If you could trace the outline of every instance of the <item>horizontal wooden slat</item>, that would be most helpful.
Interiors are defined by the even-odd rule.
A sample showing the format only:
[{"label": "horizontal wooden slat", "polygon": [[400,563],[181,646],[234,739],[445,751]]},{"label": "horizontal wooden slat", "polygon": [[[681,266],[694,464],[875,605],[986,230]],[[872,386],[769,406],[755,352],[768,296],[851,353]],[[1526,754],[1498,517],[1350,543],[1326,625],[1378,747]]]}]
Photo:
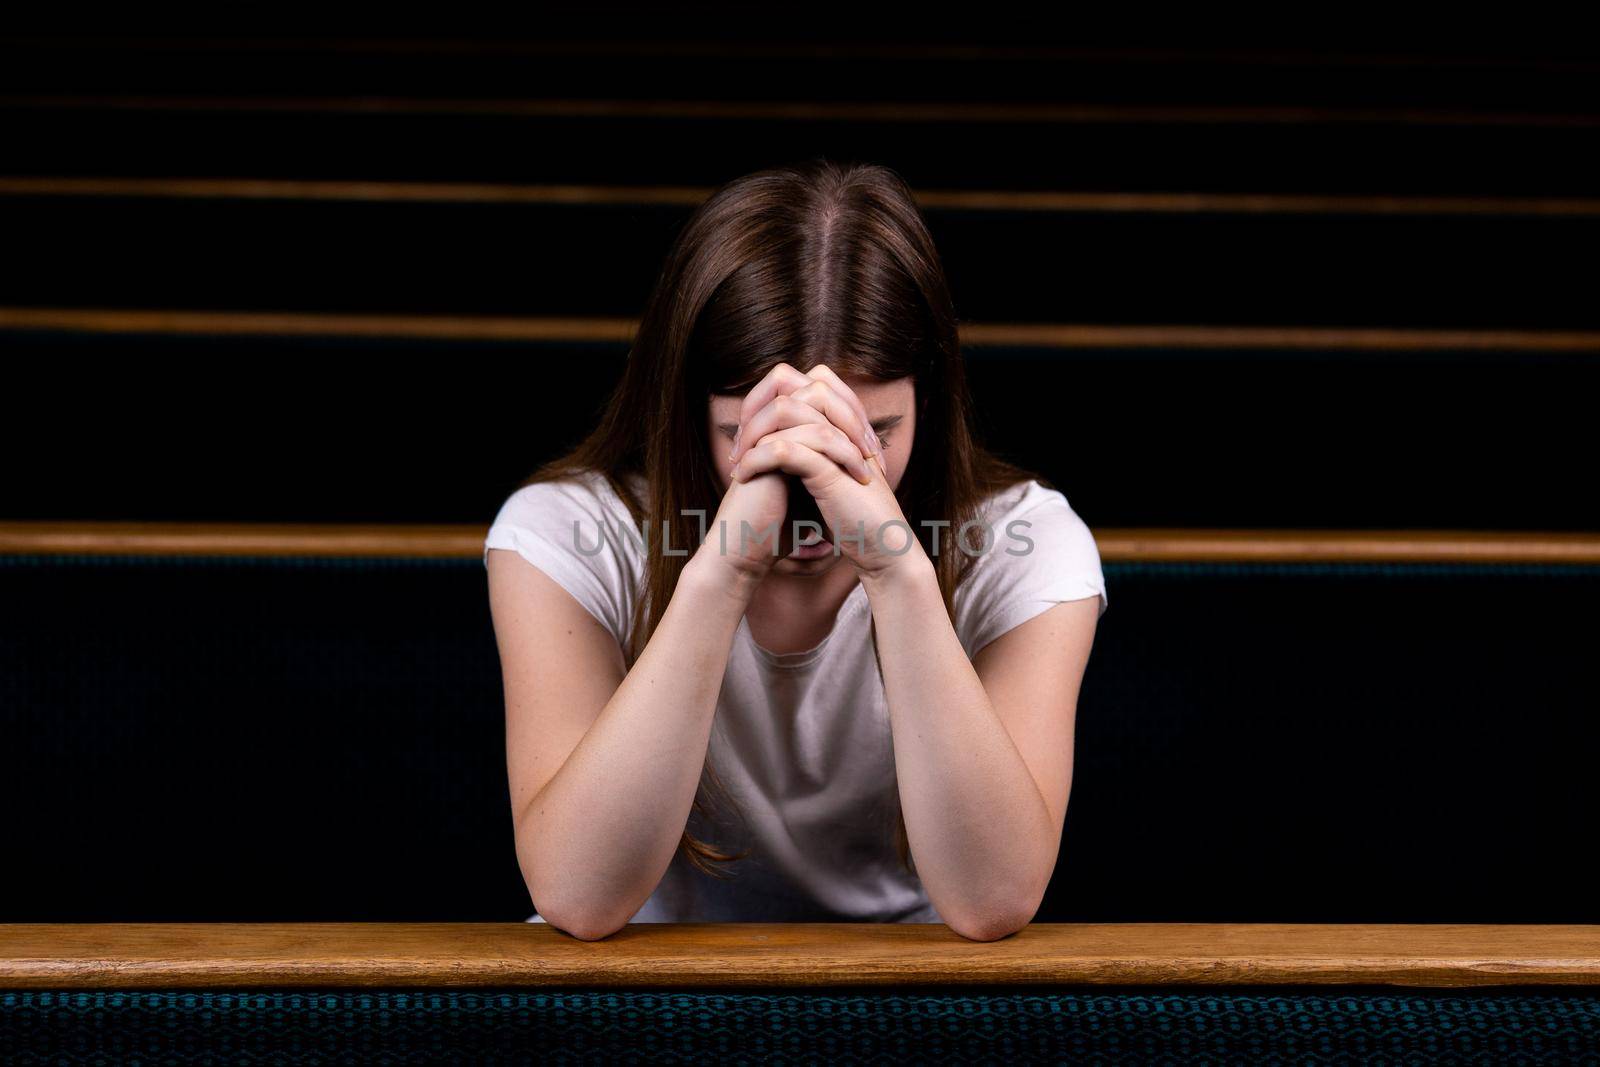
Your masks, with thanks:
[{"label": "horizontal wooden slat", "polygon": [[365,53],[491,56],[666,56],[678,58],[794,58],[843,57],[920,62],[943,59],[1059,62],[1113,59],[1122,65],[1163,67],[1179,62],[1209,66],[1221,65],[1378,68],[1421,65],[1432,69],[1515,70],[1563,69],[1587,73],[1600,65],[1564,51],[1496,54],[1478,49],[1460,55],[1449,49],[1400,49],[1386,45],[1381,51],[1311,48],[1285,41],[1248,47],[1230,38],[1226,47],[1199,39],[1184,47],[1141,42],[1135,45],[1060,44],[1040,39],[1032,26],[1027,39],[966,40],[924,35],[910,43],[829,35],[825,40],[790,40],[749,36],[732,41],[713,38],[618,37],[609,25],[596,35],[593,26],[573,37],[560,32],[528,39],[448,36],[433,32],[421,37],[297,36],[254,37],[198,35],[119,34],[112,37],[10,35],[12,46],[102,53],[151,51],[211,54],[222,51],[272,54]]},{"label": "horizontal wooden slat", "polygon": [[[714,191],[710,186],[560,184],[105,177],[0,177],[0,195],[23,196],[324,200],[391,203],[412,202],[542,204],[655,204],[698,205]],[[1090,213],[1221,214],[1486,215],[1600,216],[1600,199],[1572,198],[1250,194],[930,189],[915,192],[916,201],[925,209]]]},{"label": "horizontal wooden slat", "polygon": [[71,332],[342,337],[380,337],[439,340],[516,341],[596,341],[624,343],[631,339],[637,320],[605,318],[421,316],[364,315],[355,314],[96,309],[0,308],[0,329],[54,330]]},{"label": "horizontal wooden slat", "polygon": [[199,556],[469,558],[482,554],[487,527],[466,525],[183,524],[103,522],[0,522],[0,554],[52,554],[105,556],[140,555]]},{"label": "horizontal wooden slat", "polygon": [[452,182],[288,180],[183,178],[63,177],[0,177],[0,195],[328,200],[375,202],[529,203],[554,204],[699,204],[711,193],[710,187],[661,185],[529,184]]},{"label": "horizontal wooden slat", "polygon": [[[0,329],[101,333],[347,337],[380,337],[439,340],[628,342],[638,325],[636,319],[595,317],[420,316],[327,313],[0,307]],[[961,327],[961,341],[967,345],[1022,348],[1098,349],[1135,348],[1265,350],[1600,352],[1600,331],[1449,330],[1177,325],[1153,326],[1052,323],[967,323]]]},{"label": "horizontal wooden slat", "polygon": [[1031,323],[970,324],[962,328],[961,340],[969,345],[1077,349],[1135,348],[1269,350],[1430,351],[1600,351],[1600,331],[1447,330],[1360,328],[1215,326],[1193,325],[1149,326]]},{"label": "horizontal wooden slat", "polygon": [[1600,985],[1600,926],[1189,924],[1038,924],[997,942],[970,942],[939,924],[634,924],[599,942],[580,941],[543,924],[340,923],[92,924],[0,926],[0,988],[92,988],[376,986],[466,987],[479,986],[766,986],[1020,984],[1151,985],[1372,984],[1443,987],[1540,984]]},{"label": "horizontal wooden slat", "polygon": [[1399,562],[1436,563],[1546,563],[1587,564],[1600,563],[1600,534],[1426,530],[1268,530],[1109,528],[1094,532],[1103,559],[1109,562],[1261,562],[1284,563],[1340,562],[1380,563]]},{"label": "horizontal wooden slat", "polygon": [[[1104,562],[1220,562],[1313,563],[1318,562],[1517,563],[1600,564],[1600,533],[1486,532],[1435,530],[1271,530],[1104,528],[1094,532]],[[482,553],[486,527],[475,525],[221,524],[0,521],[0,554],[376,557],[425,558],[475,558]]]},{"label": "horizontal wooden slat", "polygon": [[1559,128],[1590,128],[1600,125],[1600,114],[1407,107],[1234,106],[1137,106],[1061,103],[781,100],[500,98],[444,99],[414,97],[214,96],[43,94],[0,95],[0,107],[63,110],[242,112],[549,117],[572,118],[642,118],[676,120],[741,120],[812,122],[1086,124],[1371,125]]}]

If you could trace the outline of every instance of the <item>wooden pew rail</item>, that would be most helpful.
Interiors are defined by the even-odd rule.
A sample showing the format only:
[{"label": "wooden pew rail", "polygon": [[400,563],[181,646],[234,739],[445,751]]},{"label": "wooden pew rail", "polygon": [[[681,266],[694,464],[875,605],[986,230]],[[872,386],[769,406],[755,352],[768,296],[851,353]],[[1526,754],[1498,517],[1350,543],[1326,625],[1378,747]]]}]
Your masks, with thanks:
[{"label": "wooden pew rail", "polygon": [[1283,985],[1386,985],[1416,987],[1555,985],[1600,986],[1600,925],[1378,924],[1035,924],[1000,942],[969,942],[940,924],[710,923],[634,924],[601,941],[581,941],[541,923],[0,924],[0,989],[88,989],[367,987],[724,987],[1034,985],[1084,986]]}]

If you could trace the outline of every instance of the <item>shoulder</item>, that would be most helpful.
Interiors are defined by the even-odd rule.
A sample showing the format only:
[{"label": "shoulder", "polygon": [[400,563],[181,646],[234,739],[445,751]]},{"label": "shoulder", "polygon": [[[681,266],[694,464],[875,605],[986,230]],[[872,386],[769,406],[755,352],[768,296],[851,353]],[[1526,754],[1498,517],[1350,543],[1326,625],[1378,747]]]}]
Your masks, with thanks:
[{"label": "shoulder", "polygon": [[958,633],[971,656],[999,635],[1057,603],[1091,597],[1099,598],[1099,615],[1107,611],[1108,600],[1098,546],[1091,529],[1061,492],[1030,478],[992,494],[979,508],[978,517],[953,548],[975,557],[954,596]]},{"label": "shoulder", "polygon": [[1013,521],[1041,518],[1046,522],[1088,529],[1060,490],[1046,487],[1036,479],[1030,478],[998,491],[985,500],[979,511],[991,526],[999,527]]},{"label": "shoulder", "polygon": [[515,528],[543,529],[564,528],[574,521],[589,520],[603,522],[632,521],[626,505],[606,478],[598,472],[587,471],[557,479],[536,482],[519,487],[504,500],[490,528],[491,537],[497,531],[504,533]]},{"label": "shoulder", "polygon": [[[978,508],[976,517],[965,525],[954,548],[974,558],[968,578],[1000,570],[1019,572],[1030,568],[1059,570],[1066,564],[1099,564],[1098,548],[1091,529],[1059,490],[1050,488],[1031,478],[991,494]],[[1027,558],[1028,564],[1007,562]]]},{"label": "shoulder", "polygon": [[486,564],[490,549],[510,550],[552,578],[624,643],[644,563],[640,532],[625,502],[604,476],[595,471],[520,486],[506,498],[486,533],[483,554]]}]

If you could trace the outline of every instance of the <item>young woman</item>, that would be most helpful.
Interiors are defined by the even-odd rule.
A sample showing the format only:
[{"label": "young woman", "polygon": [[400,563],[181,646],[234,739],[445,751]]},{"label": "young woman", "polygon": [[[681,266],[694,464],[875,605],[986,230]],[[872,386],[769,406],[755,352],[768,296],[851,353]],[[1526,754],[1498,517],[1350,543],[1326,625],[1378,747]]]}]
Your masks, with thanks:
[{"label": "young woman", "polygon": [[723,186],[694,212],[675,242],[642,317],[622,378],[595,431],[569,455],[541,469],[504,502],[484,545],[491,607],[503,668],[516,851],[539,920],[589,940],[642,921],[940,921],[967,938],[990,941],[1020,929],[1034,916],[1055,866],[1070,786],[1076,699],[1106,595],[1095,539],[1061,493],[975,443],[954,311],[937,254],[907,185],[890,169],[818,162],[754,173]]}]

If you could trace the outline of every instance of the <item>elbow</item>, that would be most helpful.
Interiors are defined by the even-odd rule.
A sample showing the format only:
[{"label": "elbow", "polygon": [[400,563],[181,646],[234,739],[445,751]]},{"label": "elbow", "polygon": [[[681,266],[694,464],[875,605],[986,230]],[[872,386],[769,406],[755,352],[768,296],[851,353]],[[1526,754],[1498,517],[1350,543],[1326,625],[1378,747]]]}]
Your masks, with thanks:
[{"label": "elbow", "polygon": [[953,909],[949,912],[938,909],[950,929],[964,938],[975,941],[994,941],[1015,934],[1030,924],[1039,911],[1045,892],[1046,883],[1032,884],[993,893],[987,899],[964,908]]},{"label": "elbow", "polygon": [[548,915],[541,911],[540,915],[546,919],[546,924],[581,941],[597,941],[607,938],[625,926],[626,922],[617,922],[604,919],[598,916],[579,913],[572,919],[563,918],[560,914]]},{"label": "elbow", "polygon": [[567,899],[572,893],[563,894],[538,879],[528,876],[528,867],[524,863],[524,883],[535,909],[546,924],[580,940],[591,941],[604,939],[624,927],[633,913],[606,906],[605,902],[593,899]]},{"label": "elbow", "polygon": [[981,942],[995,941],[1019,932],[1031,922],[1037,909],[1023,910],[999,911],[982,915],[953,917],[946,920],[946,924],[952,931],[969,940]]},{"label": "elbow", "polygon": [[624,927],[634,912],[618,913],[618,909],[605,907],[605,902],[592,899],[567,900],[573,893],[560,891],[563,883],[551,881],[538,873],[552,866],[546,861],[536,862],[527,847],[519,825],[516,843],[517,859],[525,887],[536,911],[546,924],[580,940],[591,941],[604,939]]},{"label": "elbow", "polygon": [[985,907],[958,912],[945,918],[946,924],[952,931],[969,940],[984,942],[998,940],[1016,933],[1031,923],[1038,910],[1041,901],[1039,896],[1030,894],[996,901]]},{"label": "elbow", "polygon": [[593,905],[570,907],[564,903],[553,903],[548,907],[540,906],[535,899],[535,908],[547,924],[579,940],[590,941],[601,940],[612,935],[627,925],[628,919],[626,915],[609,914]]},{"label": "elbow", "polygon": [[616,904],[600,898],[591,893],[574,892],[569,888],[563,891],[559,883],[552,885],[528,876],[525,869],[524,882],[536,910],[545,923],[579,940],[592,941],[604,939],[627,925],[633,911],[624,911]]}]

